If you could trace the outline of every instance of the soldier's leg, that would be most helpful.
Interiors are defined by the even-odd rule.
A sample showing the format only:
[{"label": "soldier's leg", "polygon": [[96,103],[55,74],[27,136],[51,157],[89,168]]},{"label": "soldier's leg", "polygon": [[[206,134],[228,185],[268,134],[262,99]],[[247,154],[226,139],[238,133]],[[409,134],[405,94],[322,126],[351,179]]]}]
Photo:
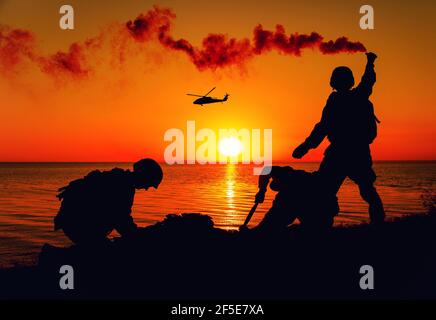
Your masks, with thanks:
[{"label": "soldier's leg", "polygon": [[70,224],[62,228],[66,236],[74,243],[78,245],[86,245],[84,246],[98,244],[107,242],[107,233],[100,228],[96,227],[92,227],[88,225],[70,223]]},{"label": "soldier's leg", "polygon": [[385,213],[382,201],[374,185],[376,179],[376,175],[372,167],[372,162],[370,154],[368,153],[366,160],[361,162],[354,168],[352,173],[350,174],[350,178],[358,185],[361,197],[369,204],[369,213],[370,219],[372,224],[376,224],[384,222],[385,217]]},{"label": "soldier's leg", "polygon": [[283,229],[295,221],[297,215],[292,211],[295,211],[292,206],[291,199],[290,195],[284,194],[286,193],[279,192],[274,199],[272,207],[269,210],[265,215],[265,216],[256,228],[263,229]]},{"label": "soldier's leg", "polygon": [[308,199],[307,203],[308,205],[300,211],[302,215],[298,217],[301,222],[301,224],[304,229],[311,230],[317,232],[321,232],[330,230],[333,226],[334,221],[334,217],[338,214],[339,210],[338,202],[336,196],[328,196],[324,194],[315,195],[314,199]]},{"label": "soldier's leg", "polygon": [[370,219],[372,224],[378,224],[384,222],[385,217],[385,213],[382,201],[375,187],[372,183],[364,183],[359,183],[359,188],[361,197],[369,204],[369,213]]},{"label": "soldier's leg", "polygon": [[318,171],[318,175],[320,186],[320,191],[324,194],[326,198],[333,196],[335,197],[340,188],[344,181],[347,175],[347,167],[345,163],[343,163],[343,159],[340,154],[337,154],[333,152],[326,153],[321,163]]}]

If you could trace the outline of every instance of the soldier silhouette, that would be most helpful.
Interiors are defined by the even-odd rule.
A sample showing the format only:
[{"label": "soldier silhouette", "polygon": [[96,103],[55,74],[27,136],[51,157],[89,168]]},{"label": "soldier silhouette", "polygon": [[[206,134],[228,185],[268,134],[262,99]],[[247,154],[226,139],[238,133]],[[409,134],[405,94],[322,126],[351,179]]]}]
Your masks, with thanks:
[{"label": "soldier silhouette", "polygon": [[317,123],[308,138],[293,151],[293,158],[301,159],[309,150],[318,147],[326,136],[331,143],[326,150],[319,171],[326,189],[336,194],[347,176],[358,185],[361,197],[369,204],[369,213],[372,225],[384,222],[385,214],[382,201],[374,186],[376,175],[372,168],[372,159],[370,149],[370,145],[377,136],[377,123],[379,122],[374,113],[374,107],[369,100],[376,78],[374,67],[374,62],[377,57],[374,53],[367,53],[367,62],[365,72],[359,85],[354,89],[354,79],[352,71],[347,67],[342,66],[335,69],[332,74],[330,84],[335,91],[331,93],[323,110],[321,121]]},{"label": "soldier silhouette", "polygon": [[83,178],[70,182],[67,186],[60,188],[57,196],[62,202],[58,213],[54,220],[55,230],[62,229],[68,238],[76,244],[93,244],[106,242],[108,234],[115,229],[124,237],[133,236],[138,229],[131,216],[131,209],[134,201],[135,189],[146,189],[153,187],[157,189],[163,178],[163,173],[159,164],[151,159],[143,159],[133,164],[133,171],[115,168],[110,171],[103,171],[96,170],[91,172]]},{"label": "soldier silhouette", "polygon": [[[284,230],[288,226],[298,219],[305,230],[316,231],[325,231],[331,228],[333,225],[334,216],[338,213],[339,209],[336,196],[330,193],[323,192],[323,186],[319,182],[319,176],[318,172],[307,172],[303,170],[296,170],[289,166],[273,166],[269,174],[259,176],[258,186],[259,190],[255,197],[255,203],[263,203],[268,185],[270,189],[277,192],[272,206],[256,228],[257,230],[270,231]],[[245,225],[240,229],[242,230],[247,227]]]}]

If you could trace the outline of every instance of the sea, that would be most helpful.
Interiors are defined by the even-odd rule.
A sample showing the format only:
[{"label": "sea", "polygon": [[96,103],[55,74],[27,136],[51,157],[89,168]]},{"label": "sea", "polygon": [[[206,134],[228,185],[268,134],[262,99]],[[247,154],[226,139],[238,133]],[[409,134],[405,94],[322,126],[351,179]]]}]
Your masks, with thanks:
[{"label": "sea", "polygon": [[[53,231],[53,219],[59,208],[60,203],[56,197],[58,189],[96,169],[109,170],[115,167],[131,169],[132,163],[0,163],[0,268],[34,264],[42,246],[46,243],[58,246],[67,246],[71,244],[62,231]],[[229,230],[238,228],[244,221],[253,204],[257,188],[257,177],[253,175],[253,166],[238,164],[216,165],[163,165],[164,179],[158,189],[140,190],[136,192],[132,215],[138,226],[146,226],[162,220],[167,214],[190,213],[210,214],[216,227]],[[376,185],[384,203],[388,218],[392,219],[406,215],[425,213],[422,196],[434,192],[436,177],[436,161],[404,162],[375,162],[374,167],[378,177]],[[335,221],[336,225],[358,224],[368,222],[367,204],[361,199],[357,186],[347,178],[338,195],[341,211]],[[271,205],[275,193],[269,189],[264,203],[259,206],[251,221],[250,226],[256,225]],[[313,162],[309,163],[287,163],[274,165],[289,165],[296,169],[316,171],[320,163]]]}]

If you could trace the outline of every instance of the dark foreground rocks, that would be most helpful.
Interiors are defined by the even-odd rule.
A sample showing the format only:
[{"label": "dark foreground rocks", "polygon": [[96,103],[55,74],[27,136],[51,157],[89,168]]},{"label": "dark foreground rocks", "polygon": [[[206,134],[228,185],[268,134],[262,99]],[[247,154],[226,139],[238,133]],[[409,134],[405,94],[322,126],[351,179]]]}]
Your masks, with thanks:
[{"label": "dark foreground rocks", "polygon": [[[191,299],[272,299],[339,298],[351,299],[406,298],[436,298],[436,216],[432,214],[408,217],[387,223],[378,229],[367,225],[336,228],[327,234],[308,233],[297,226],[281,233],[268,234],[257,232],[230,232],[215,228],[211,219],[207,216],[196,214],[169,215],[164,221],[143,229],[137,237],[130,239],[119,239],[93,247],[56,248],[46,244],[42,249],[37,266],[0,270],[0,297],[9,299],[20,298],[60,298],[77,299],[100,298]],[[74,271],[74,290],[61,290],[59,283],[61,278],[60,269],[62,265],[70,265]],[[374,271],[374,290],[363,290],[360,286],[362,275],[359,270],[365,265],[371,266]]]}]

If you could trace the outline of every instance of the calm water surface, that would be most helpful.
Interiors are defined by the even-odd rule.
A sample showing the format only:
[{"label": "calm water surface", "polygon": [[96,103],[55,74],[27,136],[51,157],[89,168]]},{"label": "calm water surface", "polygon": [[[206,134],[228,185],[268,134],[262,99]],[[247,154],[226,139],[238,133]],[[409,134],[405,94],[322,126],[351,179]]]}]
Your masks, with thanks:
[{"label": "calm water surface", "polygon": [[[56,245],[62,245],[70,243],[61,232],[54,232],[52,221],[58,209],[59,202],[55,196],[57,189],[95,169],[108,170],[114,167],[131,168],[131,164],[99,163],[0,163],[0,266],[10,266],[17,263],[25,264],[33,262],[43,244],[47,242]],[[244,220],[253,203],[254,196],[257,190],[257,177],[253,176],[251,166],[231,165],[202,166],[198,165],[168,166],[164,165],[164,180],[158,190],[140,191],[136,193],[133,216],[138,225],[145,226],[160,221],[167,213],[198,212],[211,215],[217,227],[229,229],[237,228]],[[377,187],[384,201],[387,213],[391,217],[424,212],[421,197],[424,190],[433,190],[436,177],[436,162],[379,162],[374,165],[378,176]],[[367,206],[360,198],[356,185],[347,180],[338,195],[342,212],[335,223],[339,224],[360,223],[368,220]],[[269,207],[275,193],[269,190],[264,204],[260,205],[252,221],[253,226],[258,222]],[[293,168],[315,171],[318,167],[319,163],[292,163]]]}]

